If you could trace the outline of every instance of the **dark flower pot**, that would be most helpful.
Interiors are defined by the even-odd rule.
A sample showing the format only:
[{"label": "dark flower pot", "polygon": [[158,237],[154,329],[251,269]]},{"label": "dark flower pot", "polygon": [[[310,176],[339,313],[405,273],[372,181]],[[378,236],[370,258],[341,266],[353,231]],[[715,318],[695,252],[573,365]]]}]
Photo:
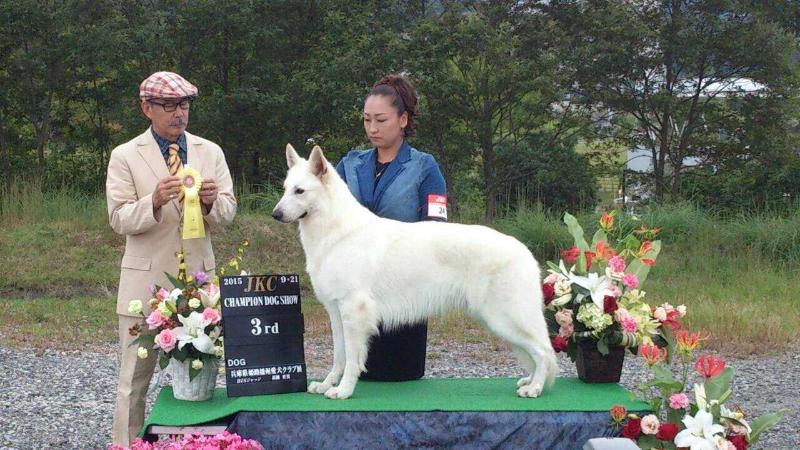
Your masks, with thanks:
[{"label": "dark flower pot", "polygon": [[597,342],[590,340],[577,342],[576,357],[575,361],[579,379],[587,383],[616,383],[620,381],[624,358],[625,348],[617,346],[610,347],[608,355],[602,355],[597,349]]}]

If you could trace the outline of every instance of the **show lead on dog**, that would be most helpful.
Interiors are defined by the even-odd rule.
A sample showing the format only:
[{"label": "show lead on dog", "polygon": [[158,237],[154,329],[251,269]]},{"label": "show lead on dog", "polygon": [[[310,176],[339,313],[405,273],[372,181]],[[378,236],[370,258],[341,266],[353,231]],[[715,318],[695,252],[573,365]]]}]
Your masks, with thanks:
[{"label": "show lead on dog", "polygon": [[[364,126],[367,136],[375,147],[366,151],[350,151],[337,165],[336,170],[357,200],[377,216],[407,222],[430,220],[446,221],[447,190],[444,178],[434,157],[410,146],[407,139],[415,135],[418,112],[418,100],[413,86],[404,76],[389,75],[374,84],[365,101],[363,113]],[[390,330],[380,327],[379,335],[372,339],[363,379],[394,381],[419,379],[424,375],[427,332],[427,321]]]},{"label": "show lead on dog", "polygon": [[118,233],[126,236],[125,252],[122,258],[117,303],[121,352],[119,379],[113,425],[113,442],[127,447],[138,434],[144,422],[145,396],[156,364],[155,351],[144,359],[137,358],[137,348],[129,346],[134,338],[129,331],[133,326],[146,327],[145,321],[127,310],[132,299],[143,299],[144,315],[150,314],[148,299],[154,295],[147,289],[153,285],[170,286],[164,274],[176,272],[178,261],[176,255],[183,247],[187,273],[204,271],[213,276],[216,265],[209,232],[202,238],[182,240],[180,228],[183,208],[180,179],[176,175],[183,165],[197,170],[203,178],[199,196],[205,231],[230,223],[234,218],[236,206],[231,176],[222,151],[217,144],[186,132],[190,108],[198,93],[197,88],[179,75],[171,72],[156,72],[140,84],[141,110],[152,124],[144,133],[114,149],[110,156],[106,184],[106,193],[110,226]]}]

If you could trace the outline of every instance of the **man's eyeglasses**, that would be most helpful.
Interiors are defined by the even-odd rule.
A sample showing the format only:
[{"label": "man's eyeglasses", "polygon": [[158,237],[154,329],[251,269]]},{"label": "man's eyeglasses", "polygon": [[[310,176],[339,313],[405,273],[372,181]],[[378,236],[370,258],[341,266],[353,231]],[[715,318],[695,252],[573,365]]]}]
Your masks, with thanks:
[{"label": "man's eyeglasses", "polygon": [[178,106],[183,110],[188,110],[194,100],[190,98],[185,98],[178,102],[159,102],[152,100],[146,100],[152,104],[161,106],[165,112],[175,112]]}]

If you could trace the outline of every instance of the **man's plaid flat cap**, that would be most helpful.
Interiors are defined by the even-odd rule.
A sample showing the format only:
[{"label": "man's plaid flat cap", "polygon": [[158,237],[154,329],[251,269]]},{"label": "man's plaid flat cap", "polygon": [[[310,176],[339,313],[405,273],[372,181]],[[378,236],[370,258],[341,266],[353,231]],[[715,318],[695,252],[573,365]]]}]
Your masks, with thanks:
[{"label": "man's plaid flat cap", "polygon": [[142,82],[140,86],[139,96],[144,99],[161,98],[175,98],[196,97],[198,94],[198,89],[179,75],[175,73],[162,71],[154,73]]}]

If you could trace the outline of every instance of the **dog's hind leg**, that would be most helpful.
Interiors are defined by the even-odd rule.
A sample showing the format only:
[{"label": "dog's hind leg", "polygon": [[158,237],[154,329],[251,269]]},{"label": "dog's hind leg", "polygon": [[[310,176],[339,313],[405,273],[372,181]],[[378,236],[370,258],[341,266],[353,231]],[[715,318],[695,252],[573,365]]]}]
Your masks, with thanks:
[{"label": "dog's hind leg", "polygon": [[325,393],[326,397],[333,399],[346,399],[352,395],[360,373],[365,370],[365,365],[368,352],[369,338],[378,332],[378,320],[373,298],[365,293],[356,293],[341,302],[339,306],[342,321],[345,361],[343,376],[338,386],[329,388]]},{"label": "dog's hind leg", "polygon": [[[491,331],[514,346],[525,352],[535,365],[531,377],[523,377],[518,383],[519,387],[517,392],[520,397],[538,397],[546,383],[551,385],[554,380],[557,370],[555,355],[550,344],[545,322],[541,313],[537,316],[533,308],[523,307],[518,309],[510,308],[508,304],[501,306],[496,304],[480,313],[482,319]],[[526,359],[520,359],[521,363],[525,364]],[[519,306],[519,302],[514,305]]]},{"label": "dog's hind leg", "polygon": [[345,368],[345,349],[343,328],[341,315],[337,305],[330,303],[323,303],[328,313],[331,324],[333,344],[333,367],[329,373],[322,382],[311,382],[308,387],[308,392],[323,394],[330,388],[339,383]]},{"label": "dog's hind leg", "polygon": [[520,347],[516,345],[512,345],[512,350],[518,360],[520,364],[529,374],[519,379],[517,383],[517,387],[521,387],[529,384],[532,380],[536,367],[534,361],[526,351]]}]

